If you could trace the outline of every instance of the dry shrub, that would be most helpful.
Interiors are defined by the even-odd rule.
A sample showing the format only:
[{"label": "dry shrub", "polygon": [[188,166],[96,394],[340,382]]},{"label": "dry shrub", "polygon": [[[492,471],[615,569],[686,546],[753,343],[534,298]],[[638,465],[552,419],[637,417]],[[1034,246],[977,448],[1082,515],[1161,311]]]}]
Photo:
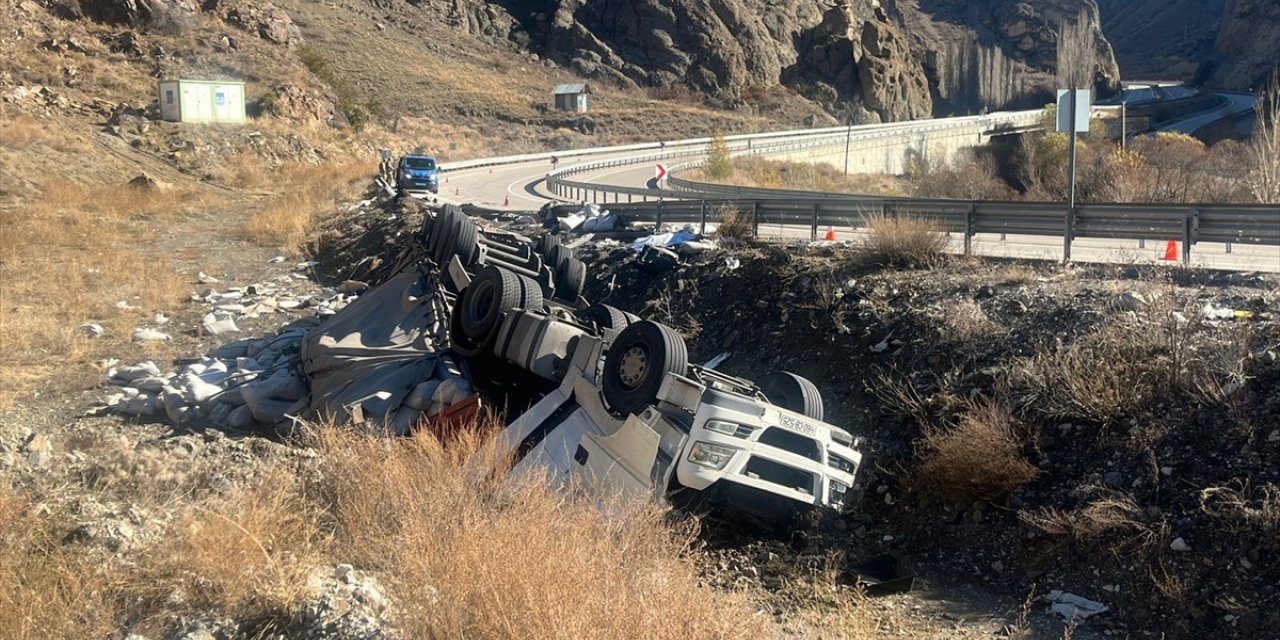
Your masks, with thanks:
[{"label": "dry shrub", "polygon": [[1274,548],[1280,548],[1280,486],[1273,484],[1264,484],[1255,489],[1246,480],[1233,486],[1216,486],[1203,489],[1200,494],[1200,505],[1203,512],[1219,520],[1234,533],[1252,532],[1264,543]]},{"label": "dry shrub", "polygon": [[294,164],[284,166],[276,171],[273,179],[280,187],[279,193],[268,200],[262,209],[251,215],[244,225],[245,233],[254,241],[267,246],[273,246],[298,252],[308,238],[318,217],[333,211],[339,201],[355,193],[358,183],[369,180],[377,171],[370,163],[332,163],[320,165]]},{"label": "dry shrub", "polygon": [[728,241],[735,244],[745,244],[751,242],[755,236],[754,222],[751,216],[741,211],[734,206],[725,204],[717,212],[718,221],[713,236],[718,239]]},{"label": "dry shrub", "polygon": [[949,245],[948,240],[937,224],[924,216],[907,213],[892,215],[876,213],[865,216],[863,223],[866,233],[861,246],[863,259],[871,263],[883,266],[914,268],[929,267],[938,264]]},{"label": "dry shrub", "polygon": [[941,428],[926,426],[923,439],[924,455],[917,477],[923,493],[938,496],[958,504],[969,504],[976,500],[992,500],[1021,488],[1035,479],[1039,470],[1023,456],[1023,428],[1005,405],[995,400],[983,400],[970,404],[954,426]]},{"label": "dry shrub", "polygon": [[1049,507],[1038,511],[1021,511],[1018,517],[1027,524],[1039,530],[1052,535],[1069,537],[1077,543],[1089,543],[1110,535],[1116,539],[1118,550],[1140,547],[1150,549],[1166,540],[1169,532],[1168,523],[1163,520],[1151,518],[1143,508],[1128,494],[1090,485],[1083,488],[1084,493],[1089,495],[1089,502],[1075,509],[1066,511]]},{"label": "dry shrub", "polygon": [[946,305],[942,310],[941,317],[935,320],[940,336],[944,344],[960,346],[989,340],[1002,331],[1002,327],[988,316],[981,306],[972,300],[964,299]]},{"label": "dry shrub", "polygon": [[953,164],[930,163],[911,173],[913,194],[919,197],[928,198],[946,198],[970,200],[1009,200],[1014,191],[1000,178],[994,160],[988,156],[965,158]]},{"label": "dry shrub", "polygon": [[540,474],[508,478],[493,442],[468,431],[447,445],[424,432],[408,440],[384,440],[324,429],[313,436],[327,458],[324,488],[343,552],[355,565],[384,573],[402,608],[401,623],[407,637],[537,638],[714,638],[765,637],[766,627],[741,597],[699,587],[698,569],[689,554],[692,532],[667,526],[662,511],[650,503],[630,503],[599,496],[573,495],[559,491]]},{"label": "dry shrub", "polygon": [[1171,293],[1164,293],[1129,318],[1121,315],[1071,343],[1039,348],[1035,355],[1016,363],[1010,379],[1021,405],[1055,418],[1079,419],[1108,427],[1138,415],[1158,401],[1182,398],[1205,404],[1237,407],[1246,386],[1245,369],[1251,357],[1250,344],[1252,333],[1247,326],[1216,327],[1203,321],[1195,300],[1181,301]]},{"label": "dry shrub", "polygon": [[1003,264],[992,269],[990,278],[994,283],[1004,285],[1030,285],[1039,281],[1039,275],[1034,268],[1023,264]]}]

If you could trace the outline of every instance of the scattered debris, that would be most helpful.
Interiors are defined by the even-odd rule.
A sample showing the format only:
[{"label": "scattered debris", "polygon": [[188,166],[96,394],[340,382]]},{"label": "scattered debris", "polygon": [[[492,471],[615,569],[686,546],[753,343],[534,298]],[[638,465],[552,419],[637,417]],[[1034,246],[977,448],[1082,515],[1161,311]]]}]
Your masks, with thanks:
[{"label": "scattered debris", "polygon": [[1069,623],[1077,624],[1092,616],[1108,612],[1110,608],[1102,603],[1084,598],[1080,596],[1059,590],[1051,590],[1046,598],[1050,603],[1050,612],[1059,616]]}]

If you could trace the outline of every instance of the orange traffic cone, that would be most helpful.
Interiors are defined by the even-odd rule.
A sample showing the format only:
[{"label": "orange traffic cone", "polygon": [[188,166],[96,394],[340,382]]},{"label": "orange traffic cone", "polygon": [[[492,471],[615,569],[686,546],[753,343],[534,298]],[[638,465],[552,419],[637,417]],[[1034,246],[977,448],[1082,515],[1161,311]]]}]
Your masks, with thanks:
[{"label": "orange traffic cone", "polygon": [[1171,239],[1167,244],[1163,260],[1168,261],[1177,261],[1179,257],[1178,243]]},{"label": "orange traffic cone", "polygon": [[833,229],[829,227],[829,228],[825,235],[825,241],[837,241],[837,236]]},{"label": "orange traffic cone", "polygon": [[505,196],[503,206],[505,207],[509,207],[510,205],[509,200],[509,196]]}]

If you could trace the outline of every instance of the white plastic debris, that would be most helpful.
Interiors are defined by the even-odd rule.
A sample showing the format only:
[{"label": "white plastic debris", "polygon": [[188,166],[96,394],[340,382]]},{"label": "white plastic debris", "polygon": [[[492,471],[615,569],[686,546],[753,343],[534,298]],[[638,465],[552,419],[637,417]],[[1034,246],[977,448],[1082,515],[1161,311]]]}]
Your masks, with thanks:
[{"label": "white plastic debris", "polygon": [[276,256],[267,261],[268,263],[275,264],[282,263],[287,259],[283,256]]},{"label": "white plastic debris", "polygon": [[160,325],[164,325],[170,322],[170,318],[169,317],[160,312],[154,314],[152,319],[155,324]]},{"label": "white plastic debris", "polygon": [[1208,303],[1201,309],[1201,315],[1207,318],[1215,320],[1232,319],[1236,316],[1235,310],[1228,308],[1215,306],[1213,303]]},{"label": "white plastic debris", "polygon": [[728,256],[725,261],[726,267],[731,271],[735,270],[741,267],[741,262],[738,258],[733,256]]},{"label": "white plastic debris", "polygon": [[1084,598],[1080,596],[1059,590],[1051,590],[1047,597],[1050,603],[1050,611],[1071,623],[1079,623],[1092,616],[1107,612],[1111,609],[1103,603]]},{"label": "white plastic debris", "polygon": [[1170,544],[1170,548],[1175,551],[1182,552],[1186,552],[1191,550],[1191,546],[1181,537],[1176,537]]},{"label": "white plastic debris", "polygon": [[168,341],[172,339],[170,335],[155,329],[143,327],[136,328],[132,335],[132,341],[137,342]]},{"label": "white plastic debris", "polygon": [[216,336],[231,333],[238,333],[240,330],[232,318],[228,317],[219,318],[213,313],[209,313],[204,316],[201,323],[201,328],[204,334]]},{"label": "white plastic debris", "polygon": [[79,331],[84,335],[91,338],[97,338],[103,336],[105,333],[105,329],[99,324],[93,323],[90,323],[79,326]]},{"label": "white plastic debris", "polygon": [[216,284],[221,282],[218,278],[208,275],[203,272],[199,272],[197,275],[197,281],[201,284]]}]

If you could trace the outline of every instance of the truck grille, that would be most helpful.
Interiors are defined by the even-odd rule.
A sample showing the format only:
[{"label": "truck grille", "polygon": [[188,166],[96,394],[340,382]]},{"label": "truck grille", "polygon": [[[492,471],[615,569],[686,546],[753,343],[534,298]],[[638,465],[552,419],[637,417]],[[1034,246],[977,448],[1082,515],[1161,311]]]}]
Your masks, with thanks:
[{"label": "truck grille", "polygon": [[811,496],[814,495],[815,479],[814,474],[763,458],[752,456],[748,461],[743,470],[743,474],[755,478],[802,492]]},{"label": "truck grille", "polygon": [[759,437],[759,443],[771,446],[799,455],[816,462],[821,462],[820,445],[816,440],[787,430],[775,427],[769,427]]}]

